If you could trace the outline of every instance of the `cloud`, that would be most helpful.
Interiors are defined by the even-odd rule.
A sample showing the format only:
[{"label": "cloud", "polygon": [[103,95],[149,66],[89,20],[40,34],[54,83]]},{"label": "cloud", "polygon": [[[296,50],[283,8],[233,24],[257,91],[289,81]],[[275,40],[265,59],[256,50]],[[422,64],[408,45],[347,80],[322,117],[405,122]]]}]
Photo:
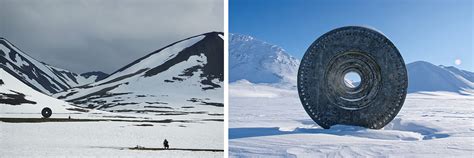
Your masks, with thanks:
[{"label": "cloud", "polygon": [[78,73],[96,70],[100,70],[110,73],[131,62],[151,52],[178,40],[202,33],[213,31],[223,31],[223,0],[119,0],[113,1],[101,0],[0,0],[0,36],[5,38],[30,55],[39,60],[55,66],[68,69]]}]

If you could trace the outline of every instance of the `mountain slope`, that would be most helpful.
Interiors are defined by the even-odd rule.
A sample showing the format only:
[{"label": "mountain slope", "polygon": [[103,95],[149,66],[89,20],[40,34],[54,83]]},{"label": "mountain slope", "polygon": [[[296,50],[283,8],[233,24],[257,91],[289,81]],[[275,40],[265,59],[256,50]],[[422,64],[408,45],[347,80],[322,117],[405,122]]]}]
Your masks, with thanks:
[{"label": "mountain slope", "polygon": [[66,90],[73,87],[86,84],[93,82],[85,77],[78,75],[67,70],[62,69],[54,67],[38,61],[20,50],[4,38],[0,38],[0,67],[15,77],[34,89],[47,94],[51,94]]},{"label": "mountain slope", "polygon": [[[165,109],[160,111],[175,111],[179,108],[192,106],[199,110],[201,107],[223,107],[223,44],[222,33],[211,32],[204,34],[195,36],[176,42],[143,57],[120,69],[101,81],[87,85],[74,88],[64,92],[54,95],[57,97],[84,106],[111,111],[127,112],[130,111],[151,111],[151,109]],[[217,108],[216,111],[222,111],[221,108]],[[202,110],[209,110],[209,108],[205,108]],[[168,114],[171,112],[163,112]]]},{"label": "mountain slope", "polygon": [[467,80],[471,82],[474,82],[474,72],[470,72],[465,70],[461,70],[456,68],[452,66],[440,66],[445,69],[446,69],[451,72],[458,75]]},{"label": "mountain slope", "polygon": [[7,113],[37,113],[39,114],[44,107],[48,107],[52,109],[53,113],[72,113],[77,112],[72,110],[76,108],[64,101],[48,96],[47,95],[37,91],[20,81],[2,68],[0,68],[0,112],[4,114]]},{"label": "mountain slope", "polygon": [[287,53],[281,47],[258,40],[250,36],[235,34],[231,34],[229,38],[229,74],[230,78],[229,81],[232,82],[243,79],[247,80],[254,83],[285,83],[296,84],[296,78],[299,64],[299,60],[291,56]]},{"label": "mountain slope", "polygon": [[473,73],[468,71],[460,70],[454,67],[436,66],[430,63],[422,61],[418,61],[408,64],[407,63],[408,77],[409,79],[408,92],[431,91],[444,91],[455,92],[474,91],[474,82]]}]

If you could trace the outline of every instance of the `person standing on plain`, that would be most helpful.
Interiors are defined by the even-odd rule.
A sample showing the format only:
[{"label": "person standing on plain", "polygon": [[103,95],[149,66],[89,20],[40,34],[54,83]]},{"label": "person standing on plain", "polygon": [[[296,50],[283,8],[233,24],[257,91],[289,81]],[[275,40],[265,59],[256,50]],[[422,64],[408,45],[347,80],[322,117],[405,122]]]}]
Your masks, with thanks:
[{"label": "person standing on plain", "polygon": [[169,144],[166,138],[163,143],[164,147],[164,149],[169,149]]}]

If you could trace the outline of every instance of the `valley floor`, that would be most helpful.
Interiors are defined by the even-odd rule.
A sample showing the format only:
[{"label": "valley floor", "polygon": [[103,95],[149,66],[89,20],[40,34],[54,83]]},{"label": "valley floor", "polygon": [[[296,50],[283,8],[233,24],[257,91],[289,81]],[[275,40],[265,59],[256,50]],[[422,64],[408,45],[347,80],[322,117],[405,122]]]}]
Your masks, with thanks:
[{"label": "valley floor", "polygon": [[449,93],[419,93],[409,94],[401,111],[393,121],[381,130],[374,130],[351,126],[337,125],[327,130],[323,129],[311,120],[302,107],[296,90],[286,90],[263,85],[255,85],[248,83],[230,84],[229,135],[229,151],[230,157],[368,157],[472,157],[474,153],[474,95],[461,95]]},{"label": "valley floor", "polygon": [[[208,121],[193,120],[181,122],[185,118],[177,118],[172,121],[162,121],[161,117],[148,116],[144,114],[117,114],[105,112],[101,114],[53,114],[52,120],[60,120],[60,122],[40,122],[36,123],[28,122],[0,122],[0,157],[29,157],[33,155],[39,157],[75,156],[84,157],[101,156],[110,157],[223,157],[223,122],[214,120]],[[164,139],[168,139],[171,148],[179,148],[184,150],[134,150],[128,149],[133,147],[161,148]],[[0,118],[20,118],[33,118],[30,120],[37,120],[40,114],[17,114],[0,114]],[[90,121],[76,121],[73,119],[90,119]],[[193,150],[207,149],[212,151],[193,151]],[[72,116],[72,120],[68,121],[68,116]]]}]

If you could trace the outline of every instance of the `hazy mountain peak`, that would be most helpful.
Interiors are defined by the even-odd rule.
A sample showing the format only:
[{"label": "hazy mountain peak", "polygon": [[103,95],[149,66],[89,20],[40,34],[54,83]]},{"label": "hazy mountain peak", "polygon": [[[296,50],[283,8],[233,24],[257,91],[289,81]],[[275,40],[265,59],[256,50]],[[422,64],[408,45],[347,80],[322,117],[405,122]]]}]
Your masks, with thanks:
[{"label": "hazy mountain peak", "polygon": [[474,77],[473,73],[464,70],[460,70],[454,67],[437,66],[428,62],[424,61],[418,61],[407,64],[408,76],[409,79],[408,92],[434,91],[446,91],[459,93],[470,92],[474,91]]},{"label": "hazy mountain peak", "polygon": [[253,37],[239,34],[230,34],[229,54],[229,66],[230,82],[234,82],[238,80],[245,79],[254,83],[289,83],[291,84],[296,83],[296,76],[299,64],[299,60],[289,55],[283,48],[254,38]]}]

